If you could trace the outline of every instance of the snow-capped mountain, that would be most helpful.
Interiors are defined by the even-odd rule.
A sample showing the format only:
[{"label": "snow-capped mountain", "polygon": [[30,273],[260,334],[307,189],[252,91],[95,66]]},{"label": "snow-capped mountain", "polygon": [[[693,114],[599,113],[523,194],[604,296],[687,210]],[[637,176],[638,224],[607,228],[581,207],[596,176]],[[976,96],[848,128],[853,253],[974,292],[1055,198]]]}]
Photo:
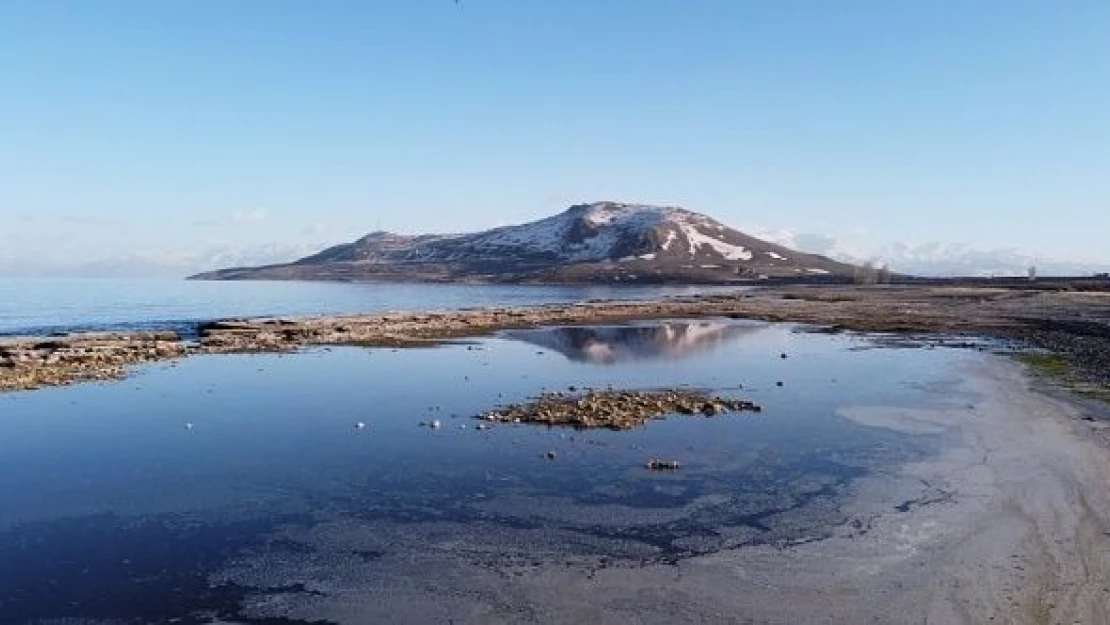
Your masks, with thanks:
[{"label": "snow-capped mountain", "polygon": [[468,234],[409,236],[377,231],[354,242],[336,246],[286,265],[229,269],[196,276],[205,279],[372,279],[395,278],[424,279],[472,279],[518,281],[610,281],[643,282],[678,281],[717,282],[766,277],[809,277],[851,275],[852,267],[821,256],[798,252],[736,231],[707,216],[679,208],[603,202],[573,206],[564,212],[538,221]]}]

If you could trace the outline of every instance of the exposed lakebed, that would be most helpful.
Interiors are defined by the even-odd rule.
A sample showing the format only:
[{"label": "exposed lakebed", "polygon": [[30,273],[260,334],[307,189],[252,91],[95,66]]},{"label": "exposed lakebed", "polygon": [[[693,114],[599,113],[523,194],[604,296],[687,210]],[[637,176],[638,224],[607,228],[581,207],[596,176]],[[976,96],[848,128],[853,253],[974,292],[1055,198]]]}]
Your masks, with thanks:
[{"label": "exposed lakebed", "polygon": [[[145,366],[125,381],[0,395],[0,622],[67,617],[134,622],[225,620],[275,623],[319,619],[346,622],[344,614],[423,622],[448,619],[425,597],[445,597],[461,605],[504,605],[509,610],[533,610],[513,597],[513,576],[535,567],[581,567],[584,575],[601,568],[663,563],[743,545],[785,545],[817,540],[848,520],[837,508],[855,480],[930,454],[944,443],[940,435],[913,435],[855,424],[836,415],[845,404],[924,406],[952,387],[957,363],[978,357],[973,351],[944,349],[859,349],[873,344],[867,337],[806,333],[789,326],[706,320],[516,331],[492,339],[420,349],[314,349],[302,353],[206,356]],[[689,388],[756,402],[763,412],[655,420],[629,431],[576,430],[500,422],[482,431],[473,416],[557,390],[611,387],[619,389]],[[680,461],[682,469],[660,473],[644,469],[654,457]]]}]

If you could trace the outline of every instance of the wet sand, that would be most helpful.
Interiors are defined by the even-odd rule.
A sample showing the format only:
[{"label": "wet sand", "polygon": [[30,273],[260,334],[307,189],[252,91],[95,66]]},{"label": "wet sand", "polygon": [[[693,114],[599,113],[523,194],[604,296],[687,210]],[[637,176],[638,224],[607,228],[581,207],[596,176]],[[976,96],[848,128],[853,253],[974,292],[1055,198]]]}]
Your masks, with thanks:
[{"label": "wet sand", "polygon": [[[212,580],[276,589],[252,598],[246,614],[255,617],[281,617],[351,624],[385,620],[415,623],[941,623],[1110,623],[1110,451],[1104,442],[1105,421],[1089,422],[1075,405],[1037,392],[1021,366],[999,357],[986,357],[965,367],[963,382],[945,392],[943,403],[925,408],[855,406],[843,408],[842,416],[868,426],[945,438],[942,454],[861,480],[836,512],[848,519],[829,537],[787,546],[748,546],[663,564],[642,564],[614,542],[612,557],[564,558],[554,546],[570,538],[555,530],[503,530],[479,524],[455,527],[448,523],[424,526],[417,537],[405,524],[391,529],[344,519],[289,531],[274,538],[302,546],[297,557],[272,560],[264,552],[243,557]],[[348,555],[384,542],[411,544],[413,550],[370,560]],[[275,590],[300,584],[311,593]]]}]

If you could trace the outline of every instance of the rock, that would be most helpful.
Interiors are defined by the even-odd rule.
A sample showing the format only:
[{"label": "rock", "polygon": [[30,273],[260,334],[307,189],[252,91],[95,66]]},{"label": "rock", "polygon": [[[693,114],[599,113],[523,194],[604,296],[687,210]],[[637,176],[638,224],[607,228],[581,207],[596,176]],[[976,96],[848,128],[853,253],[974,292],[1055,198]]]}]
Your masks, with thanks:
[{"label": "rock", "polygon": [[657,391],[590,391],[583,395],[567,395],[557,392],[543,393],[528,403],[508,405],[502,409],[481,414],[475,417],[484,421],[511,423],[538,423],[550,426],[568,426],[583,429],[598,427],[616,430],[631,429],[649,420],[676,413],[691,415],[699,413],[711,417],[734,411],[758,411],[759,407],[749,401],[710,396],[701,392],[685,390]]},{"label": "rock", "polygon": [[724,407],[719,404],[715,403],[705,403],[702,407],[701,412],[707,416],[715,416],[720,414],[725,411]]},{"label": "rock", "polygon": [[557,456],[556,452],[554,451],[548,451],[545,455],[545,457],[549,460],[555,460]]}]

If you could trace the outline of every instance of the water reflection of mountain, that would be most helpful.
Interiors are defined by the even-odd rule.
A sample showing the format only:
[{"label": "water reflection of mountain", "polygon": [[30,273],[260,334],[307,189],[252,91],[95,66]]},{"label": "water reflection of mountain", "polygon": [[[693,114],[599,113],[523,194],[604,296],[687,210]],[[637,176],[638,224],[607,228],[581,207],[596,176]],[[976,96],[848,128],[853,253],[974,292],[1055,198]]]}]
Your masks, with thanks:
[{"label": "water reflection of mountain", "polygon": [[721,321],[683,321],[679,322],[664,322],[648,325],[585,327],[566,327],[506,332],[505,337],[558,351],[573,361],[606,364],[644,360],[676,360],[722,347],[758,330],[760,326]]}]

